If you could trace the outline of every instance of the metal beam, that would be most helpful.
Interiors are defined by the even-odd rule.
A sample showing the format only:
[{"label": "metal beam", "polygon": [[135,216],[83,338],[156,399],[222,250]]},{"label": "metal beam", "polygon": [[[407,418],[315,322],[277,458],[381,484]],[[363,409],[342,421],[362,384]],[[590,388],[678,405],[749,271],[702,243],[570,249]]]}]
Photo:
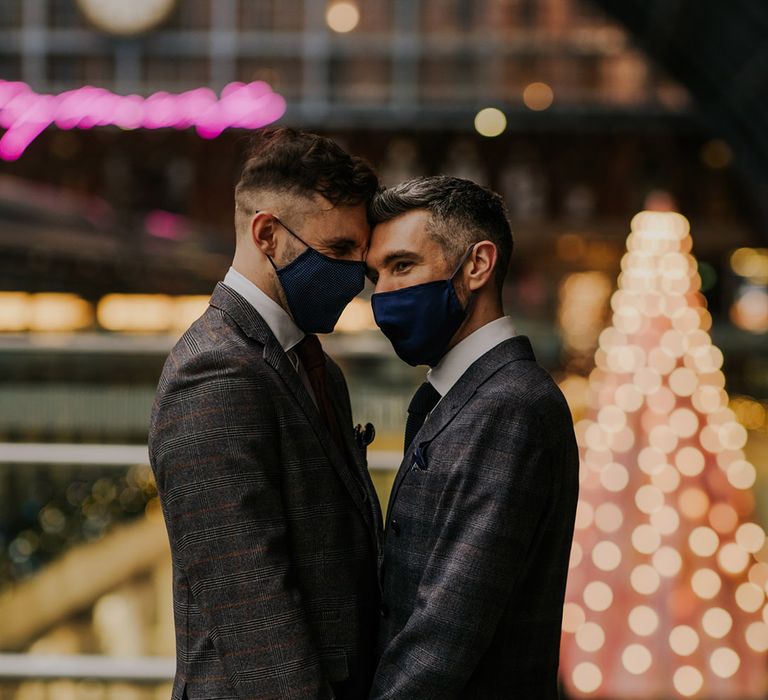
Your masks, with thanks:
[{"label": "metal beam", "polygon": [[147,446],[137,445],[103,445],[46,443],[0,443],[0,463],[23,464],[60,464],[98,466],[129,466],[149,463]]},{"label": "metal beam", "polygon": [[119,658],[91,655],[0,654],[0,680],[59,680],[63,679],[126,682],[138,684],[155,684],[168,682],[174,677],[176,663],[175,659],[158,657]]}]

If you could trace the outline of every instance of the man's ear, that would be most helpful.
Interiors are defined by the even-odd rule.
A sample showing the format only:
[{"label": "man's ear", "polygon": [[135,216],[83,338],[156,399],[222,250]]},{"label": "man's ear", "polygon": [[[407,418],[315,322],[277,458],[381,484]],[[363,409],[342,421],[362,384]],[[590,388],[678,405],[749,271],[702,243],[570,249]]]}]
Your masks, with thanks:
[{"label": "man's ear", "polygon": [[492,241],[485,240],[475,244],[473,253],[468,257],[469,268],[467,280],[467,285],[470,291],[476,291],[488,285],[493,279],[494,272],[498,259],[498,253],[496,245]]},{"label": "man's ear", "polygon": [[256,247],[263,253],[271,258],[275,257],[276,249],[277,245],[275,235],[277,227],[277,222],[275,216],[269,211],[262,210],[257,212],[251,217],[250,224],[250,237]]}]

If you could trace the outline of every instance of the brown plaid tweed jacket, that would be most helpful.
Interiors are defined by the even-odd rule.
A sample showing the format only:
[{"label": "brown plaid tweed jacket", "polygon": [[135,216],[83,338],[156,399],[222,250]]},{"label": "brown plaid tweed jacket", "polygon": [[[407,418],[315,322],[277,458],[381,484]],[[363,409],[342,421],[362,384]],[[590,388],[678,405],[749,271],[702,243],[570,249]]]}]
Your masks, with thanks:
[{"label": "brown plaid tweed jacket", "polygon": [[536,363],[527,337],[519,336],[503,342],[477,360],[440,401],[412,443],[398,472],[390,499],[382,562],[383,604],[388,612],[380,631],[381,656],[371,698],[404,700],[548,700],[556,697],[562,610],[578,491],[578,456],[570,413],[563,396],[549,375]]},{"label": "brown plaid tweed jacket", "polygon": [[259,700],[366,697],[373,671],[379,596],[376,568],[381,512],[361,451],[355,446],[347,387],[340,369],[328,358],[328,390],[346,439],[348,456],[339,453],[304,385],[266,323],[245,299],[225,285],[217,285],[206,313],[190,327],[169,355],[159,383],[150,425],[150,455],[171,545],[177,654],[172,700],[210,700],[216,698]]}]

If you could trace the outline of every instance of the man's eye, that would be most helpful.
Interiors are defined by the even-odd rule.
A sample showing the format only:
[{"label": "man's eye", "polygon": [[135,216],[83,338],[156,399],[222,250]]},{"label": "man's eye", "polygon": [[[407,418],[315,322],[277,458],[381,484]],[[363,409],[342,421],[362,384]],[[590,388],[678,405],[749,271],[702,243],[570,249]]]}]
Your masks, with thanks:
[{"label": "man's eye", "polygon": [[393,269],[394,273],[401,273],[406,271],[413,264],[410,262],[401,261],[394,264]]}]

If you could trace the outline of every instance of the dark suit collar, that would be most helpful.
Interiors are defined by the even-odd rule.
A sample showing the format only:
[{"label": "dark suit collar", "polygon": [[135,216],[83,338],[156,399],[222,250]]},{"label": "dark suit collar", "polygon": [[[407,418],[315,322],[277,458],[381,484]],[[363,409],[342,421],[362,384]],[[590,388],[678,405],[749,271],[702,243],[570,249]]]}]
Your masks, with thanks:
[{"label": "dark suit collar", "polygon": [[536,361],[529,339],[525,336],[516,336],[502,342],[484,354],[473,363],[439,402],[417,434],[406,453],[393,485],[388,511],[391,511],[400,483],[414,459],[414,454],[417,448],[423,448],[448,426],[455,416],[474,395],[496,372],[509,363],[521,360]]},{"label": "dark suit collar", "polygon": [[[301,408],[314,431],[328,458],[367,522],[372,527],[370,512],[363,501],[361,490],[347,463],[346,457],[340,453],[323,421],[315,404],[306,389],[299,375],[291,364],[286,353],[267,324],[252,305],[238,293],[222,283],[218,283],[210,300],[210,305],[227,313],[249,337],[263,345],[263,358],[278,374],[290,391]],[[345,430],[346,424],[341,422],[343,434],[351,433],[351,425]],[[327,384],[331,384],[330,378],[327,374]],[[338,399],[331,402],[337,405]]]},{"label": "dark suit collar", "polygon": [[522,360],[536,361],[529,339],[525,336],[516,336],[500,343],[480,357],[471,365],[440,401],[428,418],[418,436],[418,440],[423,442],[433,439],[480,387],[502,367],[511,362]]},{"label": "dark suit collar", "polygon": [[218,282],[210,299],[210,305],[223,311],[235,320],[242,330],[250,337],[265,346],[271,341],[280,345],[266,322],[251,304],[241,295],[223,283]]}]

